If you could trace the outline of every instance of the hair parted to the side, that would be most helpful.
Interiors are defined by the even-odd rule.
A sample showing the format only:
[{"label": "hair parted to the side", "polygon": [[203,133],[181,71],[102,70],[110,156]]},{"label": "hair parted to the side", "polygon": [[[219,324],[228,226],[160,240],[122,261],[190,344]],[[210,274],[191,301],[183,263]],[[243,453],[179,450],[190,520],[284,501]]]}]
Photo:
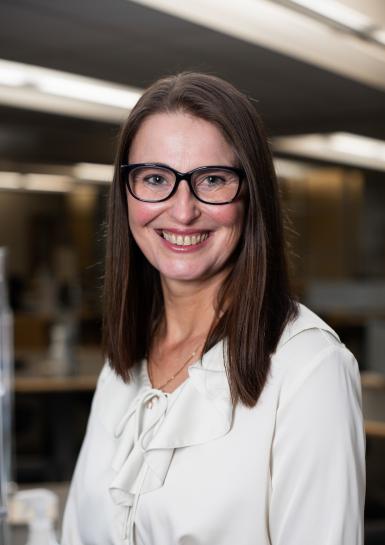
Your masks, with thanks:
[{"label": "hair parted to the side", "polygon": [[297,315],[297,307],[290,293],[283,235],[283,228],[277,183],[271,154],[260,117],[249,99],[228,82],[207,74],[185,72],[159,80],[147,89],[131,112],[121,132],[109,202],[106,265],[104,294],[103,344],[105,354],[112,368],[127,382],[131,379],[131,370],[142,358],[147,357],[153,334],[162,318],[163,302],[159,273],[145,258],[133,238],[128,226],[126,191],[119,166],[127,162],[130,146],[143,120],[154,114],[181,111],[213,123],[218,127],[235,151],[241,168],[245,171],[245,183],[247,187],[244,228],[231,271],[220,291],[216,304],[217,318],[206,339],[205,352],[221,339],[227,339],[226,370],[234,403],[240,401],[250,407],[255,405],[265,385],[270,367],[270,358],[288,321]]}]

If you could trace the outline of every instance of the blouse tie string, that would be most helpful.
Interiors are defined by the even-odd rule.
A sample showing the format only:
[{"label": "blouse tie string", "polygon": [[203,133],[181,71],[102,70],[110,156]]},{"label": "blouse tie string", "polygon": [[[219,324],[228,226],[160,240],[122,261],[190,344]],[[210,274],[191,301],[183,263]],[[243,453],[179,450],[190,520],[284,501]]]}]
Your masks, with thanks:
[{"label": "blouse tie string", "polygon": [[[166,474],[172,457],[173,449],[169,451],[149,451],[152,441],[165,418],[168,406],[168,394],[153,388],[146,388],[136,398],[127,412],[120,421],[116,427],[114,435],[119,442],[112,463],[112,467],[116,474],[114,479],[109,488],[112,499],[117,504],[125,508],[125,515],[122,525],[122,537],[129,545],[134,545],[134,526],[137,507],[140,494],[151,491],[161,486],[160,477],[151,472],[151,465],[155,467],[163,467],[162,474]],[[147,459],[150,454],[158,458],[152,465]]]}]

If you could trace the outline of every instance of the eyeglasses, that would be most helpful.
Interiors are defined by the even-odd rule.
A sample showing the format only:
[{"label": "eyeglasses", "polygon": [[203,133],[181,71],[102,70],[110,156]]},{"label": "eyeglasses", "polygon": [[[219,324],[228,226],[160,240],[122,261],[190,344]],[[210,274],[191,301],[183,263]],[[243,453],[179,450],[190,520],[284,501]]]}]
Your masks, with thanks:
[{"label": "eyeglasses", "polygon": [[186,173],[179,172],[165,165],[154,163],[145,163],[141,164],[125,164],[120,166],[123,174],[125,183],[131,195],[141,201],[155,203],[165,201],[174,195],[181,181],[186,180],[194,197],[203,203],[220,205],[230,203],[238,196],[243,178],[245,174],[242,169],[220,166],[205,166],[194,169]]}]

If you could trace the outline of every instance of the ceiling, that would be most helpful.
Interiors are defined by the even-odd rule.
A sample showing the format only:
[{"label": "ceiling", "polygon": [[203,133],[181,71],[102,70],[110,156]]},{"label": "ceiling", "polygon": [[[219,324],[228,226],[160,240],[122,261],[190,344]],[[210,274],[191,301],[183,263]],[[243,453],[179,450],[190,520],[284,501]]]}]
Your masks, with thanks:
[{"label": "ceiling", "polygon": [[[244,92],[258,101],[258,109],[264,117],[270,136],[337,131],[351,132],[385,140],[385,89],[375,88],[279,52],[126,0],[0,0],[0,58],[51,68],[141,88],[145,87],[158,77],[183,70],[193,70],[209,72],[230,80]],[[49,163],[68,163],[82,161],[108,163],[112,161],[118,130],[117,124],[85,120],[0,105],[0,160],[7,161]],[[384,10],[377,14],[379,1],[366,0],[367,9],[375,16],[385,21]],[[360,0],[344,0],[354,6]]]}]

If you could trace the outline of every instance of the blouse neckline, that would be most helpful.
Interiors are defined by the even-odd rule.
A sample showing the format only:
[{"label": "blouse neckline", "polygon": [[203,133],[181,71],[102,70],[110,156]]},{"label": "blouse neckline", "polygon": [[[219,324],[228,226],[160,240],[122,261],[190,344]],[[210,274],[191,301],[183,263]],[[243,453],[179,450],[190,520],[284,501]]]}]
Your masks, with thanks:
[{"label": "blouse neckline", "polygon": [[187,368],[188,375],[184,381],[180,384],[171,392],[165,392],[154,387],[151,382],[149,375],[148,368],[148,362],[146,358],[142,360],[139,375],[140,384],[153,390],[157,390],[169,397],[176,395],[190,380],[190,376],[189,369],[193,366],[197,366],[202,358],[199,358],[188,365]]}]

